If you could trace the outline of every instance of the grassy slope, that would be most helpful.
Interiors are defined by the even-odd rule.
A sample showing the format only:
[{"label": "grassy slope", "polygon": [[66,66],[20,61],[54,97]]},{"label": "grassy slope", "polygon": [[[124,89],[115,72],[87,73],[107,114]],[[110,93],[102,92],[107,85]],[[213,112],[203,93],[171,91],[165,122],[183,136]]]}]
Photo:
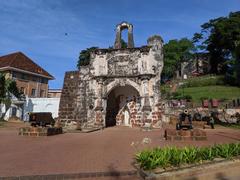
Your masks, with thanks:
[{"label": "grassy slope", "polygon": [[182,93],[184,92],[184,95],[191,95],[193,99],[194,102],[199,102],[201,101],[201,97],[206,97],[210,99],[213,98],[220,99],[224,99],[228,100],[236,98],[240,98],[240,88],[236,87],[226,86],[205,86],[201,87],[192,87],[181,89],[183,88],[179,88],[177,92]]}]

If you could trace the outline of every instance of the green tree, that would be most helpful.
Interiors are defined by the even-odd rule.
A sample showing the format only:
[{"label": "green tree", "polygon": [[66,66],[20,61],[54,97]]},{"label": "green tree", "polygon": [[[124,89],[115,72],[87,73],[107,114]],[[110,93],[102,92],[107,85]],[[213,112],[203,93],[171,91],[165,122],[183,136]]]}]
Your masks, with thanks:
[{"label": "green tree", "polygon": [[[121,47],[123,48],[127,48],[127,42],[124,41],[124,39],[121,39]],[[109,46],[109,49],[113,49],[113,46]]]},{"label": "green tree", "polygon": [[5,106],[5,112],[3,113],[2,114],[0,118],[1,120],[5,115],[5,114],[7,111],[11,106],[12,95],[13,95],[17,98],[22,98],[23,96],[23,95],[18,89],[15,81],[8,79],[5,78],[5,75],[0,73],[0,104],[4,104]]},{"label": "green tree", "polygon": [[90,53],[95,50],[99,48],[97,47],[92,47],[88,48],[84,50],[81,51],[78,59],[77,66],[79,70],[81,66],[84,66],[89,65],[90,61]]},{"label": "green tree", "polygon": [[192,41],[186,38],[183,38],[179,40],[173,39],[175,40],[171,40],[163,46],[164,54],[164,64],[163,71],[162,75],[167,77],[170,78],[174,77],[176,71],[180,70],[182,62],[187,61],[193,57],[193,51],[195,47]]},{"label": "green tree", "polygon": [[[195,33],[193,39],[194,43],[199,43],[203,47],[205,47],[205,50],[209,52],[210,55],[211,73],[219,74],[220,73],[225,73],[227,65],[234,64],[232,65],[237,66],[236,59],[237,61],[237,45],[240,41],[240,11],[231,13],[226,17],[220,17],[216,19],[213,19],[208,22],[203,24],[201,27],[202,28],[201,33]],[[232,68],[236,71],[236,67]]]},{"label": "green tree", "polygon": [[127,48],[127,44],[122,38],[121,40],[121,47],[123,48]]},{"label": "green tree", "polygon": [[240,42],[239,42],[236,47],[236,82],[239,87],[240,85]]}]

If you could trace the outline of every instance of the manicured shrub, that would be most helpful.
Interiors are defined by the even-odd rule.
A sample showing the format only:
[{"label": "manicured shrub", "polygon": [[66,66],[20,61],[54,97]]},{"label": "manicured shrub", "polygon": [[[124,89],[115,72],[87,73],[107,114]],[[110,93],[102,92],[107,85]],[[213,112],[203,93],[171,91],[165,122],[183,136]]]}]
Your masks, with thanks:
[{"label": "manicured shrub", "polygon": [[199,156],[198,149],[195,147],[186,147],[182,150],[184,154],[184,161],[183,163],[191,164],[199,161],[199,158],[198,154]]},{"label": "manicured shrub", "polygon": [[194,147],[186,147],[182,148],[172,147],[157,148],[150,150],[145,150],[137,154],[136,157],[137,162],[139,163],[141,168],[148,170],[154,169],[158,167],[165,168],[171,166],[179,166],[183,164],[191,164],[198,163],[204,161],[211,161],[215,159],[216,158],[224,158],[229,159],[235,156],[239,156],[240,154],[240,143],[232,144],[234,143],[230,144],[215,145],[211,147],[200,147],[202,148]]},{"label": "manicured shrub", "polygon": [[181,151],[175,147],[171,148],[168,148],[169,152],[169,155],[170,159],[169,164],[174,166],[178,166],[182,163],[183,163],[184,158],[184,154],[181,152],[183,151]]},{"label": "manicured shrub", "polygon": [[188,101],[192,100],[192,96],[190,95],[185,95],[183,99],[186,99]]},{"label": "manicured shrub", "polygon": [[199,158],[203,161],[205,160],[209,160],[212,161],[216,156],[215,152],[213,148],[204,147],[199,149],[199,155],[198,153]]}]

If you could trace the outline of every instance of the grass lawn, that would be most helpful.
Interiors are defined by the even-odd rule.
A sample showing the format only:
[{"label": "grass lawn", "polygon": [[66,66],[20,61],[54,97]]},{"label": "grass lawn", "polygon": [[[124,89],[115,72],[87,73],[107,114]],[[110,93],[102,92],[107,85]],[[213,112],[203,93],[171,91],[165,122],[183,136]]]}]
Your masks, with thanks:
[{"label": "grass lawn", "polygon": [[203,97],[211,99],[212,98],[219,99],[232,100],[230,99],[240,98],[240,88],[236,87],[228,86],[205,86],[201,87],[178,88],[177,92],[185,95],[189,95],[192,96],[192,100],[195,102],[199,103],[201,102],[201,98]]}]

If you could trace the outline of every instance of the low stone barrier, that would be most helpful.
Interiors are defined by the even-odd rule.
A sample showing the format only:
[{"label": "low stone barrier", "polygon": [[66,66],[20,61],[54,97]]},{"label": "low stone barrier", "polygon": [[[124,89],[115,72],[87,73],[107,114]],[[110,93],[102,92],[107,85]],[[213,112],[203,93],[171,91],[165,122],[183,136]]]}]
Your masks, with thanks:
[{"label": "low stone barrier", "polygon": [[205,131],[198,129],[185,130],[181,129],[181,130],[170,129],[166,129],[165,132],[165,136],[166,140],[172,140],[170,141],[175,140],[207,140],[207,136]]},{"label": "low stone barrier", "polygon": [[208,123],[204,121],[192,121],[192,126],[195,127],[200,128],[204,128],[204,126]]},{"label": "low stone barrier", "polygon": [[166,169],[158,168],[154,170],[150,171],[146,171],[140,168],[139,165],[134,165],[138,172],[138,175],[142,178],[140,179],[155,180],[159,179],[164,180],[173,180],[180,179],[178,180],[195,179],[199,180],[214,179],[237,179],[239,176],[240,161],[239,157],[237,157],[232,160],[228,160],[219,158],[215,159],[212,161],[204,162],[201,164],[197,164],[187,165],[179,167],[175,167]]},{"label": "low stone barrier", "polygon": [[62,134],[63,132],[61,127],[33,127],[23,127],[19,129],[19,135],[24,136],[49,136],[53,135]]},{"label": "low stone barrier", "polygon": [[[192,126],[195,128],[204,128],[207,123],[206,121],[192,121]],[[169,124],[174,125],[172,126],[176,127],[176,125],[178,122],[178,118],[174,116],[172,116],[171,115]],[[182,123],[185,123],[185,121],[188,122],[188,120],[186,120]]]}]

